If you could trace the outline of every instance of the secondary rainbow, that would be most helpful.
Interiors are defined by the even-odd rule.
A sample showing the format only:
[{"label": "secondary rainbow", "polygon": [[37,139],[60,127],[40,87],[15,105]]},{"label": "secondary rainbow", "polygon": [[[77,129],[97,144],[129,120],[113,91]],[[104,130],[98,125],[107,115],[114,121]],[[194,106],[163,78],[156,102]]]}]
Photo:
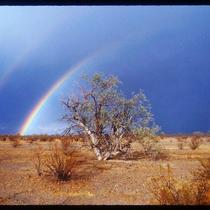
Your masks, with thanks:
[{"label": "secondary rainbow", "polygon": [[50,28],[46,31],[45,32],[41,38],[36,40],[31,44],[33,45],[28,46],[24,51],[17,59],[14,64],[11,65],[5,72],[0,79],[0,89],[6,84],[9,79],[16,71],[21,70],[21,68],[20,67],[23,62],[42,44],[56,28],[60,25],[60,20],[58,23],[53,25],[54,26]]},{"label": "secondary rainbow", "polygon": [[5,85],[10,77],[14,72],[18,70],[21,65],[24,60],[25,62],[26,57],[36,48],[34,46],[30,46],[32,47],[26,49],[22,55],[18,58],[14,64],[10,66],[2,76],[2,78],[0,78],[0,89]]}]

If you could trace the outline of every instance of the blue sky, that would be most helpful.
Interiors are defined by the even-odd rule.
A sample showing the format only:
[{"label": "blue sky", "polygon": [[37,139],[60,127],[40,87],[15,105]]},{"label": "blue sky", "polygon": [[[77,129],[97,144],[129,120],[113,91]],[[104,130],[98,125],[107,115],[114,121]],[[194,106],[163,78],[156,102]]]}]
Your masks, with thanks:
[{"label": "blue sky", "polygon": [[74,91],[82,73],[90,75],[96,72],[102,72],[106,75],[116,74],[123,83],[121,87],[126,94],[143,89],[151,103],[156,122],[160,125],[165,133],[190,133],[194,131],[206,132],[210,130],[210,72],[209,68],[210,64],[210,6],[204,6],[77,6],[11,7],[1,6],[0,11],[0,113],[0,133],[14,133],[18,132],[25,119],[42,97],[59,78],[69,69],[94,53],[99,52],[96,56],[78,70],[50,97],[32,122],[27,133],[60,133],[65,125],[58,120],[62,116],[63,110],[59,100]]}]

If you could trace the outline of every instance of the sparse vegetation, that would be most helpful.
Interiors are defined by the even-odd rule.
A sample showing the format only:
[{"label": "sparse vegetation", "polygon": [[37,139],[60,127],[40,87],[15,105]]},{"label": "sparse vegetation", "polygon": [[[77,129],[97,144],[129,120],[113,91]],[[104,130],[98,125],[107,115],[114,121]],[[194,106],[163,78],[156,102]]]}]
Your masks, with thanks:
[{"label": "sparse vegetation", "polygon": [[203,142],[199,135],[193,135],[191,139],[190,140],[189,145],[192,150],[194,150],[198,148],[199,148],[199,147],[202,143]]},{"label": "sparse vegetation", "polygon": [[[12,149],[10,142],[19,136],[6,136],[11,140],[7,142],[0,141],[0,180],[0,191],[1,195],[0,202],[4,204],[54,204],[55,194],[60,196],[56,203],[58,204],[65,200],[65,204],[86,204],[90,203],[97,204],[147,204],[168,203],[176,205],[179,204],[210,204],[209,179],[210,160],[208,160],[210,144],[205,141],[200,149],[192,151],[187,149],[180,152],[177,146],[177,139],[182,140],[183,136],[165,136],[161,139],[156,131],[144,127],[139,134],[139,139],[136,138],[138,133],[128,133],[121,139],[122,148],[129,148],[123,155],[115,156],[115,160],[107,161],[96,161],[94,154],[89,149],[88,141],[80,140],[88,137],[84,135],[72,136],[74,135],[63,136],[59,135],[47,136],[47,142],[40,141],[34,144],[28,144],[29,140],[37,141],[43,137],[40,135],[22,136],[21,145],[18,149]],[[173,174],[171,171],[169,177],[163,170],[159,176],[155,176],[159,168],[157,163],[165,164],[168,162],[173,168]],[[146,181],[152,178],[157,186],[156,191],[157,195],[159,199],[166,199],[160,202],[153,193],[147,193],[148,187],[152,185]],[[161,160],[156,162],[150,160],[156,158],[156,150],[166,152],[170,159],[161,158]],[[66,153],[60,140],[68,140],[70,143]],[[20,195],[12,196],[15,192],[25,192]],[[192,136],[188,135],[186,140],[189,141]],[[201,161],[199,166],[198,157]],[[2,188],[5,183],[6,189]],[[194,173],[190,174],[191,169]],[[204,135],[199,138],[203,139]],[[49,148],[46,146],[53,145]],[[71,153],[74,149],[75,153]],[[77,199],[73,198],[77,195]]]},{"label": "sparse vegetation", "polygon": [[21,145],[21,143],[19,139],[20,138],[17,138],[13,140],[12,139],[11,143],[14,148],[15,148]]},{"label": "sparse vegetation", "polygon": [[46,173],[55,177],[59,180],[62,181],[66,181],[70,179],[74,170],[76,166],[76,162],[74,157],[73,156],[74,151],[72,151],[66,155],[64,154],[61,148],[59,148],[57,144],[53,144],[50,149],[50,153],[47,158],[45,162],[45,167],[47,168]]},{"label": "sparse vegetation", "polygon": [[70,143],[69,139],[65,138],[62,138],[61,140],[60,138],[62,149],[65,155],[66,154],[67,156],[69,148],[70,147]]},{"label": "sparse vegetation", "polygon": [[208,159],[201,159],[199,160],[201,167],[197,170],[194,172],[194,176],[198,178],[200,177],[201,179],[205,179],[210,180],[210,158],[206,158]]},{"label": "sparse vegetation", "polygon": [[42,163],[43,165],[43,157],[42,159],[43,153],[43,149],[40,145],[37,149],[36,147],[33,152],[34,154],[33,158],[34,166],[36,170],[38,176],[41,176],[43,172],[42,170],[43,170],[42,166],[43,167]]},{"label": "sparse vegetation", "polygon": [[182,139],[178,139],[177,141],[177,145],[180,150],[182,150],[184,147],[185,142],[183,138]]},{"label": "sparse vegetation", "polygon": [[184,180],[180,178],[175,178],[169,165],[168,164],[167,173],[162,173],[164,172],[160,171],[160,175],[152,178],[149,187],[150,192],[152,193],[159,204],[166,205],[192,205],[209,204],[208,198],[209,186],[208,179],[206,179],[206,177],[198,175],[198,173],[194,173],[193,179],[191,180]]},{"label": "sparse vegetation", "polygon": [[184,146],[184,145],[182,141],[178,141],[177,145],[180,150],[182,150]]},{"label": "sparse vegetation", "polygon": [[138,142],[142,145],[143,151],[144,154],[154,160],[163,159],[167,157],[167,156],[163,148],[159,143],[159,137],[156,135],[154,134],[158,131],[154,129],[145,128],[141,128],[137,130],[136,139],[137,137]]}]

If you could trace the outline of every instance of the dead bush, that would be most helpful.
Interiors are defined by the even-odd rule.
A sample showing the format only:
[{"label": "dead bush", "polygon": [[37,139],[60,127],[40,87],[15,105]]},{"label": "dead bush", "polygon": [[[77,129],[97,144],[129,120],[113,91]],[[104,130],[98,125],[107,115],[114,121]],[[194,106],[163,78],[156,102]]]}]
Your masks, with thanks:
[{"label": "dead bush", "polygon": [[65,154],[68,154],[68,152],[70,145],[70,141],[68,140],[69,139],[63,138],[60,140],[61,142],[62,149]]},{"label": "dead bush", "polygon": [[20,139],[19,138],[15,138],[15,139],[11,141],[12,146],[15,148],[21,145]]},{"label": "dead bush", "polygon": [[159,140],[160,140],[158,136],[154,134],[154,133],[151,129],[147,128],[141,128],[143,129],[139,129],[137,134],[137,138],[142,147],[144,155],[154,160],[163,159],[167,158],[167,156],[166,152],[162,146],[160,145]]},{"label": "dead bush", "polygon": [[184,147],[184,143],[185,145],[184,139],[178,139],[177,145],[180,150],[182,150]]},{"label": "dead bush", "polygon": [[152,193],[159,204],[166,205],[192,205],[209,204],[209,202],[207,196],[209,189],[209,184],[207,179],[205,178],[198,177],[198,175],[194,174],[193,178],[190,180],[184,180],[180,178],[175,178],[175,177],[172,172],[170,166],[168,165],[167,173],[166,174],[161,172],[159,176],[155,177],[152,178],[150,183],[149,184],[149,189],[151,193]]},{"label": "dead bush", "polygon": [[192,136],[192,138],[190,140],[189,145],[192,150],[194,150],[198,148],[199,148],[199,147],[202,143],[203,142],[201,138],[199,137],[201,136]]},{"label": "dead bush", "polygon": [[38,176],[41,176],[43,173],[43,168],[42,163],[43,165],[43,160],[42,155],[43,157],[43,152],[44,152],[42,147],[40,145],[39,147],[33,150],[33,163]]},{"label": "dead bush", "polygon": [[55,177],[59,180],[62,181],[66,181],[70,179],[74,170],[76,166],[76,161],[73,155],[75,151],[73,150],[70,152],[68,152],[68,155],[64,154],[64,153],[61,148],[58,147],[57,144],[54,144],[50,149],[50,153],[47,158],[45,162],[45,166],[47,169],[46,171],[48,175],[51,175]]},{"label": "dead bush", "polygon": [[31,144],[36,140],[33,138],[29,138],[28,141],[29,144]]},{"label": "dead bush", "polygon": [[208,159],[203,159],[205,160],[201,159],[199,160],[201,167],[197,170],[194,172],[194,177],[200,178],[199,177],[210,180],[210,158],[206,158]]},{"label": "dead bush", "polygon": [[2,141],[6,141],[7,139],[7,137],[3,137],[2,140]]},{"label": "dead bush", "polygon": [[33,144],[34,141],[33,140],[29,140],[29,144]]}]

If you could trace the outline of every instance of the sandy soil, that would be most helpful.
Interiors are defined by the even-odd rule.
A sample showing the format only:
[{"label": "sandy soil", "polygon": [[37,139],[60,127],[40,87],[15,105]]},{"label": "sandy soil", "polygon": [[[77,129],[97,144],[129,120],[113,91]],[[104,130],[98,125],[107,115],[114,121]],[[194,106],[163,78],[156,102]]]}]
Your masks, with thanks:
[{"label": "sandy soil", "polygon": [[[50,142],[42,142],[38,141],[31,144],[27,142],[21,142],[21,145],[15,148],[12,146],[10,141],[0,141],[0,204],[66,204],[70,205],[75,204],[121,204],[125,205],[138,204],[156,204],[154,199],[148,189],[148,182],[151,177],[158,175],[159,171],[160,165],[166,168],[169,162],[176,176],[188,179],[192,170],[200,167],[197,158],[205,158],[210,157],[210,141],[207,139],[197,150],[192,150],[186,145],[183,150],[179,150],[177,146],[177,142],[176,138],[162,138],[161,143],[168,150],[169,158],[165,160],[154,161],[143,158],[136,158],[132,160],[120,160],[96,161],[93,153],[86,148],[82,148],[80,156],[81,164],[73,175],[71,180],[67,182],[59,182],[50,177],[42,176],[38,176],[34,166],[34,149],[40,146],[46,151],[48,151]],[[133,151],[138,150],[138,145],[133,143],[132,148]],[[79,142],[74,144],[80,144]]]}]

